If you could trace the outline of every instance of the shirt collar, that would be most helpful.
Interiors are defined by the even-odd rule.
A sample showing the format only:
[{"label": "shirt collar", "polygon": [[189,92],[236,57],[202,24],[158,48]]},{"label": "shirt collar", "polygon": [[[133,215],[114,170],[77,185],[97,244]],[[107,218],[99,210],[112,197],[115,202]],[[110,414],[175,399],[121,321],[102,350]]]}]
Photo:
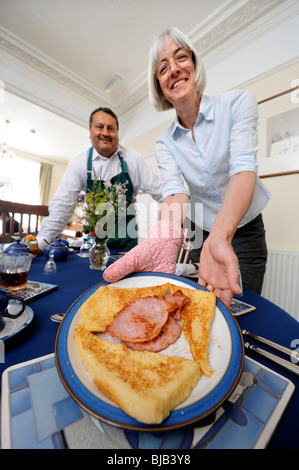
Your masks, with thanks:
[{"label": "shirt collar", "polygon": [[[202,95],[200,103],[200,107],[198,115],[195,124],[199,123],[202,118],[203,118],[208,121],[212,121],[214,118],[214,98],[206,95]],[[175,120],[173,126],[172,134],[174,134],[177,129],[187,130],[180,124],[179,119],[177,113],[175,116]]]}]

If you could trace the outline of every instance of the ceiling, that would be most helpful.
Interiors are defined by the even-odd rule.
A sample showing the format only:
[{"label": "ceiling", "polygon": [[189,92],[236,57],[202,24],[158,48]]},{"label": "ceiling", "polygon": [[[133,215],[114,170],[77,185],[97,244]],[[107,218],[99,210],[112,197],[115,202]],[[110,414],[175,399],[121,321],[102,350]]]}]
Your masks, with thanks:
[{"label": "ceiling", "polygon": [[[87,123],[90,112],[97,106],[109,106],[122,118],[124,114],[147,96],[147,75],[148,53],[153,38],[161,31],[170,26],[176,26],[190,36],[207,60],[213,60],[213,51],[222,49],[224,43],[230,44],[247,29],[261,23],[262,18],[271,18],[270,13],[276,9],[280,12],[295,1],[288,0],[187,0],[85,0],[1,0],[0,7],[0,56],[2,64],[2,100],[0,88],[0,144],[4,139],[10,147],[29,154],[38,155],[46,159],[65,162],[89,144]],[[116,72],[123,77],[109,94],[105,90],[105,85]],[[5,120],[11,121],[6,130]]]}]

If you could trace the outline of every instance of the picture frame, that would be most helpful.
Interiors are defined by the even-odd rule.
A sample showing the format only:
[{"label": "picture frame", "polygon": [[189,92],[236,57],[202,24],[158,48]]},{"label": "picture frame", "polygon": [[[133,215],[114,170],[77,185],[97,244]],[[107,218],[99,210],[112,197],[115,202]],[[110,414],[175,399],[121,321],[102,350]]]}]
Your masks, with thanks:
[{"label": "picture frame", "polygon": [[259,114],[259,124],[258,128],[260,148],[257,155],[257,159],[259,168],[259,177],[264,178],[299,173],[299,86],[296,86],[280,93],[258,102]]}]

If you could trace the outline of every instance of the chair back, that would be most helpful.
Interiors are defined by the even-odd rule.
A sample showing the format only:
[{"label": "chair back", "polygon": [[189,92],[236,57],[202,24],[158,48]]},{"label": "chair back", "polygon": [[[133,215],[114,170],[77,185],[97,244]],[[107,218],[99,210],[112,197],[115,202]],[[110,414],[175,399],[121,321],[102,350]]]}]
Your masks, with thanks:
[{"label": "chair back", "polygon": [[49,215],[48,206],[44,205],[32,205],[0,200],[0,215],[1,243],[9,243],[13,241],[15,236],[22,238],[26,235],[30,234],[36,236],[38,232],[42,218]]}]

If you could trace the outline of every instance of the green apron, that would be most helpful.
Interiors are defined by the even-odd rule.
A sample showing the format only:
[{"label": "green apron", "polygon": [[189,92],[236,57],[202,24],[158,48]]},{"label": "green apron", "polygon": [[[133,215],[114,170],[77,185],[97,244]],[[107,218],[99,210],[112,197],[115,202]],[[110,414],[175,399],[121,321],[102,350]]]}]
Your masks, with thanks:
[{"label": "green apron", "polygon": [[[135,232],[137,235],[137,230],[136,215],[134,210],[134,214],[126,214],[126,222],[125,233],[122,233],[121,239],[120,237],[119,239],[118,226],[117,214],[116,217],[115,238],[108,239],[108,247],[114,249],[129,250],[138,244],[138,238],[130,238],[127,232],[129,222],[133,220],[130,225],[132,225],[135,221]],[[128,171],[127,165],[119,151],[118,155],[120,162],[122,172],[114,176],[110,181],[113,185],[121,183],[121,184],[125,184],[127,189],[126,194],[127,207],[129,207],[132,203],[134,195],[133,185],[130,177]],[[89,151],[88,161],[87,168],[87,189],[91,190],[93,186],[92,173],[92,163],[93,147],[91,147]],[[101,182],[102,186],[104,182]]]}]

